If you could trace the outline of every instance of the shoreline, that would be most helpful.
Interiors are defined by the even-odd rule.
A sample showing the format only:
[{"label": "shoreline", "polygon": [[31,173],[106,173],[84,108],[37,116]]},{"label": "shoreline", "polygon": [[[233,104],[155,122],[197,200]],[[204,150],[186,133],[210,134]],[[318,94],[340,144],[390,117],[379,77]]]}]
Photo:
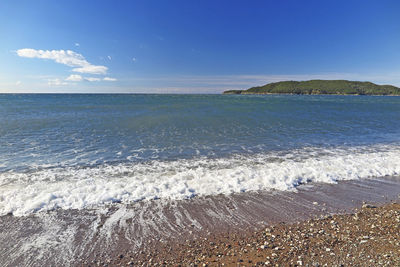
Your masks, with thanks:
[{"label": "shoreline", "polygon": [[274,82],[259,86],[252,87],[244,90],[227,90],[222,93],[239,94],[259,94],[278,93],[291,94],[324,95],[328,94],[337,95],[400,95],[400,88],[390,85],[378,85],[371,82],[365,81],[332,80],[313,79],[315,80],[299,81],[286,81]]},{"label": "shoreline", "polygon": [[243,93],[228,93],[222,92],[222,95],[288,95],[293,96],[291,95],[304,96],[302,95],[308,96],[306,95],[313,96],[319,95],[322,96],[396,96],[400,96],[400,94],[356,94],[305,94],[299,93],[301,94],[291,93],[247,93],[249,92]]},{"label": "shoreline", "polygon": [[389,204],[385,204],[379,207],[369,204],[363,204],[362,208],[356,209],[354,213],[327,215],[319,219],[314,219],[288,224],[282,223],[270,225],[264,229],[242,233],[226,232],[183,242],[169,244],[161,243],[144,252],[118,258],[112,261],[104,262],[104,266],[110,265],[133,266],[304,266],[398,266],[400,262],[400,200]]},{"label": "shoreline", "polygon": [[138,262],[143,255],[154,254],[157,249],[176,246],[181,249],[180,245],[215,236],[222,236],[228,233],[244,237],[249,233],[260,231],[268,226],[301,222],[334,214],[348,214],[362,206],[364,201],[380,205],[399,200],[400,188],[400,177],[385,177],[383,178],[343,181],[336,184],[308,184],[299,186],[297,192],[281,191],[259,191],[234,194],[199,197],[187,200],[163,200],[145,201],[128,205],[118,204],[96,210],[57,210],[25,217],[0,216],[0,226],[3,231],[0,240],[3,250],[0,251],[0,265],[5,266],[50,265],[82,266],[114,266],[118,264],[126,264],[135,260]]}]

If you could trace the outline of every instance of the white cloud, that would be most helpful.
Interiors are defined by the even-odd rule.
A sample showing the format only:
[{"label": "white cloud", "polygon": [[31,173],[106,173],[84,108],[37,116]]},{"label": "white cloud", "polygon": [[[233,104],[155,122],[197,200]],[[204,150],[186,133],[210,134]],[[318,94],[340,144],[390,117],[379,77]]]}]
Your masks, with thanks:
[{"label": "white cloud", "polygon": [[108,68],[104,66],[89,65],[81,67],[72,69],[72,71],[81,73],[94,74],[106,74]]},{"label": "white cloud", "polygon": [[79,47],[81,45],[78,43],[73,44],[77,47]]},{"label": "white cloud", "polygon": [[83,77],[80,75],[74,74],[72,74],[64,80],[69,81],[78,82],[83,80]]},{"label": "white cloud", "polygon": [[76,74],[72,74],[65,79],[67,81],[79,82],[84,80],[86,81],[93,82],[97,82],[102,80],[107,81],[116,81],[117,79],[109,77],[105,77],[102,79],[95,77],[83,77],[80,75]]},{"label": "white cloud", "polygon": [[19,84],[20,86],[22,82],[21,81],[17,81],[15,84],[18,86]]},{"label": "white cloud", "polygon": [[90,77],[85,77],[84,79],[91,82],[100,81],[101,79],[100,78]]},{"label": "white cloud", "polygon": [[59,86],[66,85],[69,83],[64,82],[57,78],[55,79],[48,79],[47,81],[49,86]]},{"label": "white cloud", "polygon": [[108,55],[107,58],[110,60],[112,60],[112,57]]},{"label": "white cloud", "polygon": [[27,48],[16,50],[19,57],[33,58],[48,59],[53,60],[58,63],[66,65],[72,67],[76,67],[72,71],[76,72],[94,74],[106,74],[108,68],[104,66],[98,65],[94,65],[90,63],[80,54],[70,50],[38,50]]}]

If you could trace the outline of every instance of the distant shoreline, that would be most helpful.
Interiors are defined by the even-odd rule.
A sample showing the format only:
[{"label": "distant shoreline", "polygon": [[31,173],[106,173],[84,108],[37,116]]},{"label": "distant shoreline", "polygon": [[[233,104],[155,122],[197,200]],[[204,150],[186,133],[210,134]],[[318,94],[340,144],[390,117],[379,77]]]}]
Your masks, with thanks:
[{"label": "distant shoreline", "polygon": [[400,95],[392,94],[388,95],[382,94],[339,94],[305,94],[285,93],[247,93],[249,92],[241,93],[228,93],[224,92],[221,94],[226,95],[277,95],[296,96],[321,96],[384,96],[399,97]]},{"label": "distant shoreline", "polygon": [[292,95],[365,95],[388,96],[396,96],[400,95],[400,88],[390,85],[379,85],[369,82],[352,81],[342,80],[311,80],[307,81],[286,81],[271,83],[261,86],[253,87],[246,90],[228,90],[223,92],[223,94],[242,95],[248,94],[269,95],[281,94]]}]

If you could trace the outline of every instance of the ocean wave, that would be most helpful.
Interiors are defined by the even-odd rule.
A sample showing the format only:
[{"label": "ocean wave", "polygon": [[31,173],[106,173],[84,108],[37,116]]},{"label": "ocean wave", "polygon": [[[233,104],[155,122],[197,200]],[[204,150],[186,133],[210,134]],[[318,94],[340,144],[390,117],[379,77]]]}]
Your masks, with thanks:
[{"label": "ocean wave", "polygon": [[361,179],[371,177],[393,176],[400,174],[400,145],[382,145],[378,146],[336,148],[328,149],[310,147],[286,152],[275,152],[250,155],[236,155],[226,158],[200,158],[169,161],[151,161],[139,163],[122,163],[114,165],[105,164],[94,167],[54,167],[38,168],[23,172],[11,171],[0,173],[0,215],[11,214],[19,216],[60,208],[65,209],[74,209],[93,208],[112,202],[130,203],[138,201],[162,198],[183,199],[201,195],[227,194],[255,190],[295,190],[298,185],[311,182],[334,183],[340,180]]}]

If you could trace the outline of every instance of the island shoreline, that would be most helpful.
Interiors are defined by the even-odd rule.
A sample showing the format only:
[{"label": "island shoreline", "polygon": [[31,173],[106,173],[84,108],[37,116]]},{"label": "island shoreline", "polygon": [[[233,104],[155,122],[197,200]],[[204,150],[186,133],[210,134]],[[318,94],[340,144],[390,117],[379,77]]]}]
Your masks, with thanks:
[{"label": "island shoreline", "polygon": [[367,82],[342,80],[309,80],[307,81],[286,81],[276,82],[254,87],[244,90],[228,90],[223,92],[223,94],[271,94],[316,95],[388,95],[393,96],[400,95],[400,88],[392,85],[378,85],[371,82]]}]

